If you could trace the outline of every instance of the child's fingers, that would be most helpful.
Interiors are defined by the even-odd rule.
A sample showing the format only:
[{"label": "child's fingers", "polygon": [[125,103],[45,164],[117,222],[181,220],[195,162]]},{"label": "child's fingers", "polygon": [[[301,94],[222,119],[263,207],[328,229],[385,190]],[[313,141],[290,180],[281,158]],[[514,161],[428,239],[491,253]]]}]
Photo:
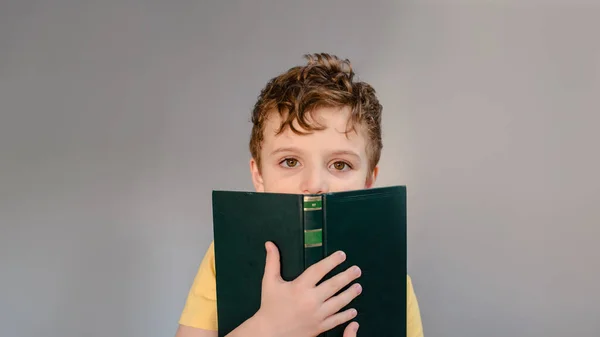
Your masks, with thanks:
[{"label": "child's fingers", "polygon": [[318,295],[322,301],[325,301],[337,293],[347,285],[351,282],[361,276],[361,269],[357,266],[353,266],[345,271],[340,273],[329,279],[320,284],[317,288]]},{"label": "child's fingers", "polygon": [[265,269],[264,273],[263,280],[281,280],[280,267],[280,259],[279,252],[276,246],[271,242],[266,242],[265,244],[266,252],[266,256]]},{"label": "child's fingers", "polygon": [[356,309],[349,309],[342,312],[332,315],[325,319],[321,325],[321,331],[327,331],[356,317],[357,313]]},{"label": "child's fingers", "polygon": [[339,251],[314,264],[307,269],[297,278],[297,282],[309,286],[313,286],[317,284],[323,277],[346,259],[346,256],[344,252]]},{"label": "child's fingers", "polygon": [[345,329],[343,335],[343,337],[356,337],[358,328],[359,328],[359,324],[356,322],[351,322]]},{"label": "child's fingers", "polygon": [[358,283],[353,285],[347,289],[343,292],[336,296],[332,297],[323,304],[320,310],[322,310],[325,315],[329,315],[337,312],[346,306],[362,292],[362,288]]}]

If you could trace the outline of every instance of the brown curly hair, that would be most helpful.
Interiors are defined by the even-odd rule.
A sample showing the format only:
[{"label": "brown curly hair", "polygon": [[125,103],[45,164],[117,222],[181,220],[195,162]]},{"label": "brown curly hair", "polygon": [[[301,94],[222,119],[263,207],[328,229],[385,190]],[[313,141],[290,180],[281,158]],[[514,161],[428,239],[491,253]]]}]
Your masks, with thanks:
[{"label": "brown curly hair", "polygon": [[[323,126],[317,124],[313,118],[308,118],[313,111],[320,107],[332,107],[337,108],[350,107],[351,113],[346,133],[355,130],[357,125],[365,131],[368,139],[366,152],[369,157],[369,173],[375,168],[379,161],[382,147],[381,122],[382,106],[379,102],[374,89],[367,83],[353,80],[355,75],[349,60],[341,60],[337,56],[324,53],[303,56],[308,60],[306,65],[293,67],[286,72],[270,80],[262,90],[253,109],[251,119],[253,126],[249,145],[251,154],[260,169],[260,151],[262,146],[265,123],[270,113],[277,109],[283,120],[278,134],[288,127],[297,134],[303,134],[317,130],[322,130]],[[297,129],[294,125],[295,120],[305,132]]]}]

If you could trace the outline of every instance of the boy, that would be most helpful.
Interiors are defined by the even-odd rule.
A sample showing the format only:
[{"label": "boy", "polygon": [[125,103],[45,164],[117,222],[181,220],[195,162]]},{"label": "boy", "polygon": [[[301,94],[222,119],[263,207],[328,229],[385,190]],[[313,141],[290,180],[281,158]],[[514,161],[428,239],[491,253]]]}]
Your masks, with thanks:
[{"label": "boy", "polygon": [[[315,194],[369,188],[373,185],[378,173],[378,163],[382,146],[381,137],[381,107],[372,87],[366,83],[355,81],[350,62],[327,54],[307,55],[308,63],[302,67],[294,67],[270,81],[262,91],[252,113],[253,126],[250,143],[250,169],[256,192],[269,192]],[[311,337],[353,319],[357,313],[352,309],[339,311],[361,293],[360,283],[356,283],[337,296],[333,296],[339,290],[360,277],[360,267],[355,266],[316,286],[317,282],[345,258],[343,251],[333,254],[312,266],[296,279],[289,282],[282,280],[279,273],[279,253],[274,245],[269,242],[264,245],[267,251],[260,310],[227,336],[296,337]],[[187,301],[179,322],[177,337],[217,337],[217,331],[214,247],[211,243],[188,295]],[[407,275],[407,337],[423,336],[419,309],[410,279]],[[344,332],[344,337],[357,336],[358,322],[350,322]]]}]

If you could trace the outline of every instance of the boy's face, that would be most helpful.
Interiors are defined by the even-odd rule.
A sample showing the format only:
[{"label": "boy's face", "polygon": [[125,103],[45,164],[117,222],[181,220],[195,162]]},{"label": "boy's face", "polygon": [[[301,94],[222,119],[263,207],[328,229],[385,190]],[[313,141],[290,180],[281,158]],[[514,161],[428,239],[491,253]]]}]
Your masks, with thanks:
[{"label": "boy's face", "polygon": [[[282,121],[281,116],[277,113],[271,113],[265,126],[263,142],[261,150],[261,171],[254,159],[250,159],[250,167],[255,188],[258,192],[294,193],[303,194],[315,194],[362,189],[371,187],[376,179],[378,167],[369,174],[369,162],[366,150],[367,140],[362,131],[345,133],[350,113],[350,108],[319,108],[312,114],[318,123],[326,127],[326,129],[308,134],[300,135],[287,128],[280,134],[276,135]],[[296,128],[303,131],[299,126],[295,121]]]}]

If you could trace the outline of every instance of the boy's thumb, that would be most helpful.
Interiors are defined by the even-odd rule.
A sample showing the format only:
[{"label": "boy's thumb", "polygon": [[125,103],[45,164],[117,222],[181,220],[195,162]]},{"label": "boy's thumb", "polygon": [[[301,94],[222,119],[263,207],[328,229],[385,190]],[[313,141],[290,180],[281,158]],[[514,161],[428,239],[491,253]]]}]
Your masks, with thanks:
[{"label": "boy's thumb", "polygon": [[277,280],[281,279],[280,272],[280,259],[279,252],[277,248],[271,241],[265,243],[266,255],[266,259],[264,277],[272,280],[277,278]]}]

